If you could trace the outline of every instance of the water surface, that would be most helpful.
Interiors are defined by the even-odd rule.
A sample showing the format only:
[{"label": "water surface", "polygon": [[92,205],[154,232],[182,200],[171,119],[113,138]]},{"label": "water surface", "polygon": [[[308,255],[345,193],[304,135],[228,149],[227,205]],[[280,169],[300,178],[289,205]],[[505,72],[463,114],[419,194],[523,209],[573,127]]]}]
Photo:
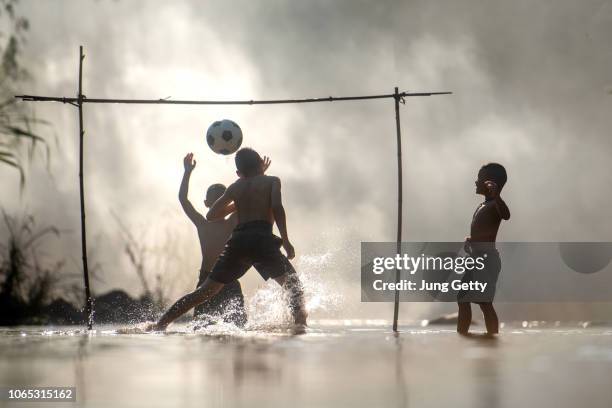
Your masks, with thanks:
[{"label": "water surface", "polygon": [[[500,337],[494,340],[479,337],[467,338],[458,336],[450,326],[438,327],[403,326],[400,335],[393,335],[387,322],[373,321],[314,321],[305,334],[297,335],[289,329],[266,329],[242,331],[227,326],[193,332],[190,326],[176,326],[167,334],[121,334],[117,327],[99,327],[91,333],[72,327],[21,327],[0,329],[0,386],[76,386],[78,403],[47,402],[42,406],[117,407],[179,406],[184,407],[409,407],[608,407],[612,406],[612,327],[564,327],[557,325],[505,327]],[[4,402],[5,406],[26,407],[34,404]]]}]

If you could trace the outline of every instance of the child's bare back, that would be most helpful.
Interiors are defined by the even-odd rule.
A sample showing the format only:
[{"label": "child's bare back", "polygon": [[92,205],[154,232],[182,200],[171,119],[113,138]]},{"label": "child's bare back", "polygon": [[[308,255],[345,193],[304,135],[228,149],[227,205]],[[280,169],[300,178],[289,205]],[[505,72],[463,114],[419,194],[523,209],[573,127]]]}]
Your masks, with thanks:
[{"label": "child's bare back", "polygon": [[[289,261],[295,256],[295,251],[288,237],[285,211],[282,203],[280,179],[264,175],[266,163],[255,150],[244,148],[237,152],[235,158],[239,180],[232,184],[214,203],[205,217],[210,221],[223,219],[229,214],[237,212],[239,222],[218,258],[210,274],[201,286],[176,301],[156,323],[148,326],[146,330],[164,330],[170,323],[193,307],[206,301],[214,296],[228,284],[240,278],[253,266],[265,280],[272,278],[289,294],[289,306],[295,322],[302,327],[306,325],[307,313],[305,309],[302,286],[295,270]],[[275,222],[282,238],[276,237],[272,232]],[[280,250],[281,244],[288,255],[283,255]]]},{"label": "child's bare back", "polygon": [[277,177],[264,175],[259,175],[251,177],[239,179],[229,187],[228,191],[235,204],[239,223],[262,220],[274,223],[274,218],[272,208],[272,196],[274,191],[280,187],[280,181]]}]

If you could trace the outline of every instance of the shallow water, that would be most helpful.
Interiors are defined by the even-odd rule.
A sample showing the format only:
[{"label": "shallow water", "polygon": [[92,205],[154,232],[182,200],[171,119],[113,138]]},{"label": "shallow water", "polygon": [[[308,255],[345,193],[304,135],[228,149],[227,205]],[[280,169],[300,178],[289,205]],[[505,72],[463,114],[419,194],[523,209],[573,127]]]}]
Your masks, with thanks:
[{"label": "shallow water", "polygon": [[[373,321],[314,321],[304,335],[294,335],[290,329],[240,331],[227,326],[193,333],[190,326],[177,326],[167,334],[118,334],[117,327],[98,327],[92,334],[70,327],[24,327],[0,329],[0,386],[76,386],[78,403],[45,402],[42,406],[91,407],[129,406],[234,407],[376,407],[380,406],[417,407],[573,407],[577,406],[608,407],[612,405],[612,327],[579,328],[550,325],[505,327],[498,339],[459,337],[450,326],[433,327],[405,326],[397,337],[392,333],[387,322]],[[34,404],[1,402],[5,406],[26,407]]]}]

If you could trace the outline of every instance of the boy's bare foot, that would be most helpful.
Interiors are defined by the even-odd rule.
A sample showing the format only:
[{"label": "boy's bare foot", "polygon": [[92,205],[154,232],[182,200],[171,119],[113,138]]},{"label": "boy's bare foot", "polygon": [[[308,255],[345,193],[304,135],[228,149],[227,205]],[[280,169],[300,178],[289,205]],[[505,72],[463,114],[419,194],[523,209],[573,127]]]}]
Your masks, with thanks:
[{"label": "boy's bare foot", "polygon": [[457,332],[462,336],[470,339],[483,340],[494,340],[498,338],[498,334],[488,333],[474,333],[464,332],[466,333]]},{"label": "boy's bare foot", "polygon": [[144,325],[143,330],[144,332],[148,332],[163,331],[166,329],[161,327],[156,323],[158,322],[148,322]]},{"label": "boy's bare foot", "polygon": [[306,334],[307,325],[295,325],[291,330],[291,334],[295,335],[299,335]]}]

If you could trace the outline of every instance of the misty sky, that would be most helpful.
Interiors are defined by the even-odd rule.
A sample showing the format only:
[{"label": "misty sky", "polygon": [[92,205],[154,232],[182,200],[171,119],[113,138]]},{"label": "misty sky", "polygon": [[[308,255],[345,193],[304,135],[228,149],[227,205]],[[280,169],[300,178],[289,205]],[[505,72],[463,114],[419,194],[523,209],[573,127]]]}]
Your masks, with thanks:
[{"label": "misty sky", "polygon": [[[612,202],[611,142],[612,114],[612,3],[604,1],[322,1],[47,1],[21,0],[20,10],[32,24],[22,61],[34,77],[22,93],[75,96],[79,45],[85,46],[84,93],[89,97],[200,99],[260,99],[335,96],[392,92],[394,85],[408,91],[453,91],[455,95],[409,99],[401,106],[404,159],[404,240],[461,241],[468,233],[472,211],[479,201],[472,185],[479,167],[490,160],[505,164],[510,178],[503,192],[513,217],[500,228],[500,241],[612,240],[612,220],[607,214]],[[273,158],[270,174],[281,176],[289,229],[302,266],[322,281],[359,283],[359,244],[361,240],[394,241],[396,210],[396,160],[393,100],[255,107],[218,107],[86,105],[86,185],[90,247],[102,270],[97,291],[116,286],[134,290],[139,286],[123,252],[119,229],[111,214],[116,212],[143,240],[172,254],[165,260],[157,256],[151,268],[176,270],[173,280],[177,291],[194,285],[200,260],[195,232],[182,214],[177,199],[184,153],[194,151],[197,161],[189,196],[200,210],[206,185],[218,182],[229,183],[235,178],[233,159],[214,155],[204,142],[204,132],[212,121],[228,117],[242,126],[245,144]],[[17,174],[9,168],[1,167],[3,207],[10,213],[29,211],[43,224],[52,223],[67,231],[53,249],[73,259],[75,271],[79,268],[77,110],[68,105],[37,103],[36,114],[52,125],[38,129],[52,140],[51,174],[41,165],[31,165],[25,190],[20,196]],[[249,288],[262,283],[253,272],[245,281]],[[358,302],[358,289],[346,295]]]}]

